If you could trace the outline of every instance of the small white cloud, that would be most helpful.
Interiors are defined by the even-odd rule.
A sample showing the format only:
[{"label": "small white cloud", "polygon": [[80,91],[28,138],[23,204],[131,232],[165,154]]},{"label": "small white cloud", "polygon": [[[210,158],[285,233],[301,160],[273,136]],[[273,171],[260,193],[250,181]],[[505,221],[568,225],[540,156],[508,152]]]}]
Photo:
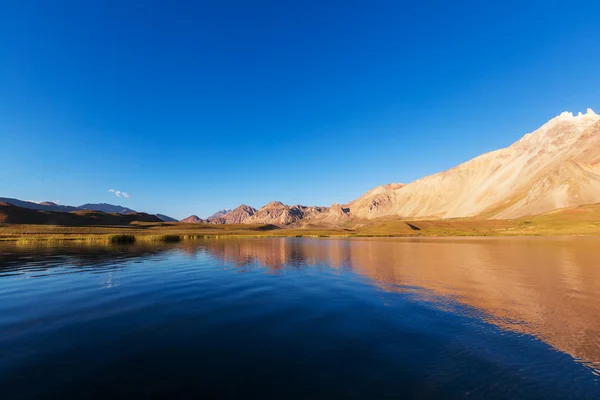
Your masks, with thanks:
[{"label": "small white cloud", "polygon": [[122,196],[126,198],[130,198],[130,194],[128,192],[124,192],[119,190],[111,189],[108,190],[109,193],[113,193],[115,196],[120,197]]}]

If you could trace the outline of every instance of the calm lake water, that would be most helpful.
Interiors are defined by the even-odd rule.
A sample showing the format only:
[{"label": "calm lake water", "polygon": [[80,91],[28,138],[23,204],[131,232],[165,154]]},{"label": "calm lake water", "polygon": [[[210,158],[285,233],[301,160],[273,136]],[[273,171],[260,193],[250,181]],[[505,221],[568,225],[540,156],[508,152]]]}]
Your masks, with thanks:
[{"label": "calm lake water", "polygon": [[600,399],[600,238],[401,239],[297,239],[197,240],[166,246],[27,248],[5,245],[0,248],[0,398],[182,398],[331,398]]}]

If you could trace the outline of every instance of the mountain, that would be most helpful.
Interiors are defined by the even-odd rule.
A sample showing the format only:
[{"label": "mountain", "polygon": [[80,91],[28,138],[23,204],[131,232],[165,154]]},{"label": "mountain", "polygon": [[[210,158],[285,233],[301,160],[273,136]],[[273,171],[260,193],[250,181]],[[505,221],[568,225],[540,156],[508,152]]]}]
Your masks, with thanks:
[{"label": "mountain", "polygon": [[39,203],[28,201],[24,201],[12,198],[6,198],[0,197],[0,202],[6,203],[20,207],[36,210],[47,211],[59,211],[68,212],[77,210],[80,208],[70,206],[60,205],[49,201]]},{"label": "mountain", "polygon": [[224,209],[219,211],[218,211],[206,218],[209,221],[213,219],[218,218],[227,214],[233,210],[229,209]]},{"label": "mountain", "polygon": [[0,223],[23,224],[56,225],[78,226],[93,225],[126,225],[135,222],[162,222],[155,216],[144,213],[133,213],[125,215],[114,213],[106,213],[94,211],[80,210],[68,212],[51,211],[37,210],[16,206],[6,202],[0,202]]},{"label": "mountain", "polygon": [[181,223],[195,223],[199,224],[201,223],[205,223],[205,221],[195,215],[192,215],[179,221]]},{"label": "mountain", "polygon": [[296,222],[305,219],[309,219],[327,211],[326,207],[295,205],[289,206],[277,201],[274,201],[264,206],[242,222],[248,224],[263,224],[284,225]]},{"label": "mountain", "polygon": [[258,211],[254,208],[243,204],[233,210],[219,217],[212,219],[210,219],[210,223],[215,224],[241,224],[256,213]]},{"label": "mountain", "polygon": [[165,222],[178,222],[178,220],[174,218],[161,214],[155,214],[158,218]]},{"label": "mountain", "polygon": [[78,207],[78,209],[89,210],[99,211],[109,213],[117,213],[124,214],[135,213],[136,211],[126,207],[119,205],[114,205],[106,203],[88,203]]},{"label": "mountain", "polygon": [[566,112],[554,118],[532,133],[527,134],[509,147],[484,154],[446,171],[422,178],[406,185],[388,185],[375,188],[347,205],[353,217],[370,219],[387,216],[445,218],[479,216],[489,218],[506,219],[541,213],[560,208],[600,202],[600,117],[589,108],[586,113],[576,115]]},{"label": "mountain", "polygon": [[303,227],[307,227],[310,225],[330,226],[331,227],[335,226],[340,227],[344,225],[352,220],[349,209],[336,203],[334,203],[330,208],[323,208],[322,212],[318,212],[309,217],[302,219],[299,226]]}]

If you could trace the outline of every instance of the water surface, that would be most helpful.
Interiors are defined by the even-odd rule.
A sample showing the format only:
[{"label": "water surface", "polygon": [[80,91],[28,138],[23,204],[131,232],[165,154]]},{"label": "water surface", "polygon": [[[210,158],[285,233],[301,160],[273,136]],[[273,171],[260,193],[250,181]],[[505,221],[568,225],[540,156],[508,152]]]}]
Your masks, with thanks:
[{"label": "water surface", "polygon": [[2,399],[140,397],[153,398],[460,398],[513,399],[517,398],[600,399],[600,239],[590,238],[407,239],[305,239],[192,240],[176,245],[90,248],[85,246],[24,248],[7,245],[0,247],[0,391]]}]

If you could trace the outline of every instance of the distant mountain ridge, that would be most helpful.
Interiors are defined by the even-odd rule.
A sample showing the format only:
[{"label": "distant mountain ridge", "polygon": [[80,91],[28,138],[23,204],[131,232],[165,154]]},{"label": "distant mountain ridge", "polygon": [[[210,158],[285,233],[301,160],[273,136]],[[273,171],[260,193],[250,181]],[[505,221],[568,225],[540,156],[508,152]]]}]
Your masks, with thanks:
[{"label": "distant mountain ridge", "polygon": [[[70,212],[83,210],[94,211],[98,211],[106,213],[117,213],[125,215],[128,214],[138,213],[137,211],[120,205],[114,205],[106,203],[87,203],[77,207],[73,206],[61,205],[49,201],[39,202],[25,201],[13,198],[8,198],[0,197],[0,201],[9,204],[29,209],[43,211]],[[155,214],[156,217],[165,222],[177,222],[177,220],[171,217],[161,214]]]},{"label": "distant mountain ridge", "polygon": [[67,212],[61,211],[54,211],[38,210],[29,208],[21,207],[2,201],[0,204],[0,223],[17,224],[60,225],[68,226],[105,225],[125,225],[135,222],[162,222],[159,218],[153,215],[135,212],[129,214],[107,213],[97,211],[79,210]]}]

